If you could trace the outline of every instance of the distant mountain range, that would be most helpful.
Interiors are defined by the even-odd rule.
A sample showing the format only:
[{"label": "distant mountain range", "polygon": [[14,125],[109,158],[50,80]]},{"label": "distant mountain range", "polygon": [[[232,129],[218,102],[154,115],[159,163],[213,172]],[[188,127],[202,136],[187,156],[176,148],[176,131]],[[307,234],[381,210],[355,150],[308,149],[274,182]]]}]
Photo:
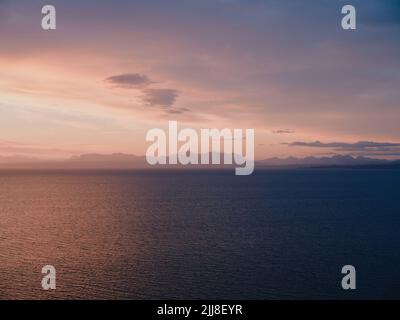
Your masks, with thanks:
[{"label": "distant mountain range", "polygon": [[[100,154],[84,154],[79,156],[75,156],[65,160],[58,160],[48,161],[32,158],[20,156],[0,157],[0,169],[139,169],[162,168],[211,168],[216,169],[221,167],[228,168],[237,165],[215,165],[211,166],[207,165],[191,165],[187,166],[179,165],[164,165],[150,166],[147,162],[145,156],[138,156],[120,153],[108,154],[110,155]],[[359,156],[360,157],[354,157],[346,155],[335,155],[331,157],[312,157],[298,158],[294,157],[282,158],[272,158],[255,161],[255,168],[279,168],[284,167],[288,168],[341,167],[361,167],[380,166],[400,167],[400,160],[391,160],[377,159]],[[223,154],[221,154],[221,164],[222,162]]]}]

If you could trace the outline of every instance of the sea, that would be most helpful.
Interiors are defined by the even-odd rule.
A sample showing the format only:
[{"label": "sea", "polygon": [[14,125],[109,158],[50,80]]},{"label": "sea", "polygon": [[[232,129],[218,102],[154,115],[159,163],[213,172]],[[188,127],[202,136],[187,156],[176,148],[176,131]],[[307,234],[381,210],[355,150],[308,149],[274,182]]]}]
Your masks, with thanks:
[{"label": "sea", "polygon": [[[237,176],[231,171],[0,171],[0,299],[279,299],[400,299],[400,169],[331,168],[327,169],[294,169],[256,170],[251,176]],[[42,290],[42,268],[48,264],[56,268],[56,290]],[[356,290],[342,289],[342,268],[347,264],[355,267]]]}]

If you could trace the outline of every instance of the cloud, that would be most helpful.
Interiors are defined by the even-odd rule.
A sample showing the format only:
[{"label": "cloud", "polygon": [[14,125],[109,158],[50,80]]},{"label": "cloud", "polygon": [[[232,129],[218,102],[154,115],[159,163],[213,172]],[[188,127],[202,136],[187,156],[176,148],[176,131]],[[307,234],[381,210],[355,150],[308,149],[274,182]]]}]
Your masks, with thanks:
[{"label": "cloud", "polygon": [[354,143],[337,142],[325,143],[318,141],[314,141],[316,142],[300,142],[284,143],[289,145],[290,146],[306,146],[311,147],[330,148],[353,149],[365,149],[369,148],[390,147],[400,147],[400,143],[384,142],[362,141],[361,141]]},{"label": "cloud", "polygon": [[171,108],[167,110],[168,113],[173,114],[182,114],[186,112],[190,111],[190,109],[182,107],[178,107],[180,108]]},{"label": "cloud", "polygon": [[148,106],[152,106],[166,108],[164,111],[170,114],[180,115],[190,110],[183,107],[174,107],[174,104],[179,94],[178,90],[165,88],[152,88],[151,85],[156,83],[151,80],[148,76],[136,73],[127,73],[108,77],[104,80],[105,82],[113,85],[118,88],[135,89],[139,91],[140,93],[138,97]]},{"label": "cloud", "polygon": [[353,143],[338,142],[324,143],[319,141],[309,142],[304,142],[296,141],[298,142],[285,143],[281,143],[287,145],[291,147],[300,147],[323,148],[328,148],[337,151],[346,152],[350,152],[358,154],[379,155],[388,155],[386,156],[400,155],[400,143],[386,142],[361,141]]},{"label": "cloud", "polygon": [[150,88],[148,89],[144,89],[143,92],[143,98],[144,102],[151,106],[170,107],[172,107],[176,100],[179,94],[177,90],[171,89],[154,89]]},{"label": "cloud", "polygon": [[116,85],[117,87],[128,88],[138,88],[146,86],[153,83],[149,78],[148,76],[136,73],[129,73],[125,74],[122,74],[108,77],[104,81],[110,84]]},{"label": "cloud", "polygon": [[296,132],[288,129],[284,129],[282,130],[276,130],[272,131],[272,133],[277,134],[291,134]]}]

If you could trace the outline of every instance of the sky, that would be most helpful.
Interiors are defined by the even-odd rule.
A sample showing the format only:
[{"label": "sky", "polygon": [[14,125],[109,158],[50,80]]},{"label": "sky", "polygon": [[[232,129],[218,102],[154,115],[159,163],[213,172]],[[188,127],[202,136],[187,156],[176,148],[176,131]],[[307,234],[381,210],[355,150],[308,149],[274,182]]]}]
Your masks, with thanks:
[{"label": "sky", "polygon": [[[49,159],[63,158],[86,153],[124,153],[144,155],[148,146],[145,137],[147,130],[158,127],[166,129],[169,120],[177,120],[181,128],[255,128],[256,158],[322,156],[337,154],[361,155],[379,158],[400,158],[400,2],[396,0],[210,0],[76,1],[0,0],[0,156],[22,155]],[[341,7],[350,3],[357,9],[357,30],[342,30],[341,25]],[[46,31],[41,28],[42,5],[53,4],[57,11],[57,30]]]}]

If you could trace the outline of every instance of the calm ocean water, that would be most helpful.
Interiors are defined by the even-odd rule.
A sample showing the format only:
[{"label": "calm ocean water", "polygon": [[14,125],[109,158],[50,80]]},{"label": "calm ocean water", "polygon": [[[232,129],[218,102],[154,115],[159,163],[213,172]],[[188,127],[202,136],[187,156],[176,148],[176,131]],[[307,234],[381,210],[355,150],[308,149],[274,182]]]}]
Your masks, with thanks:
[{"label": "calm ocean water", "polygon": [[[256,171],[252,176],[240,177],[231,172],[136,173],[132,172],[4,172],[0,173],[0,298],[26,299],[60,298],[111,299],[232,299],[379,298],[400,298],[400,170],[344,169]],[[355,265],[357,272],[357,290],[350,292],[340,289],[341,267],[347,264]],[[47,264],[55,265],[57,272],[57,290],[49,292],[41,290],[41,267]]]}]

